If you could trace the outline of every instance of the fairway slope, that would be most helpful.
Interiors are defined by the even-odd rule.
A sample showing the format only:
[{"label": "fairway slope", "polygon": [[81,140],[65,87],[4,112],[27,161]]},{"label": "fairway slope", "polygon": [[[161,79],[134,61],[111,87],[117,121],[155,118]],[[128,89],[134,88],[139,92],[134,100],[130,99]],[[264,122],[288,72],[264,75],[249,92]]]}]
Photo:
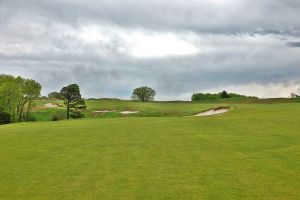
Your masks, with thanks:
[{"label": "fairway slope", "polygon": [[120,199],[154,199],[158,200],[169,199],[209,200],[213,199],[236,200],[270,199],[277,200],[300,200],[300,108],[299,104],[283,104],[261,105],[246,104],[234,106],[231,112],[220,117],[130,117],[72,120],[53,122],[20,123],[0,126],[0,198],[5,200],[78,199],[90,200],[99,199],[115,200]]}]

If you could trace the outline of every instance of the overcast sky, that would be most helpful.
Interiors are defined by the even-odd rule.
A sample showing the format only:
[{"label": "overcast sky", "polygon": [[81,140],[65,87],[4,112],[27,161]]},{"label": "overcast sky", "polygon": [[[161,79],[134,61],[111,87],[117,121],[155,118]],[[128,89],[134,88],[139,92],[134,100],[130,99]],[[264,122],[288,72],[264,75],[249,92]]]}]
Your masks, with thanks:
[{"label": "overcast sky", "polygon": [[146,85],[156,89],[158,100],[189,100],[193,92],[217,92],[223,90],[262,97],[288,97],[291,92],[300,92],[300,0],[150,0],[10,0],[0,0],[0,73],[18,75],[39,81],[43,87],[43,95],[60,90],[62,86],[72,83],[79,84],[84,97],[111,97],[129,99],[133,88]]}]

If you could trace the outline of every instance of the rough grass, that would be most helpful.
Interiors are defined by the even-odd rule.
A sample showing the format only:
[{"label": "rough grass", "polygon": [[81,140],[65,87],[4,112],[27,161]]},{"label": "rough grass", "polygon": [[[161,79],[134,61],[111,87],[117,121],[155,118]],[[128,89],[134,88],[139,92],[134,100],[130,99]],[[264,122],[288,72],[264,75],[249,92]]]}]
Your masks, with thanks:
[{"label": "rough grass", "polygon": [[163,117],[186,116],[193,115],[201,111],[209,109],[215,107],[221,106],[224,104],[208,103],[203,103],[195,102],[197,103],[189,102],[147,102],[145,103],[129,101],[120,100],[114,99],[116,100],[108,99],[102,99],[98,100],[91,100],[87,101],[87,111],[88,115],[94,111],[99,110],[115,110],[119,111],[130,110],[136,110],[141,111],[137,114],[127,115],[129,116],[152,117]]},{"label": "rough grass", "polygon": [[233,110],[220,116],[200,117],[166,117],[154,118],[138,117],[76,120],[53,122],[22,123],[0,126],[0,199],[31,199],[177,199],[281,199],[295,200],[300,198],[300,104],[244,104],[242,105],[232,105]]},{"label": "rough grass", "polygon": [[[86,100],[87,109],[85,113],[84,112],[86,118],[109,118],[138,116],[141,117],[162,117],[187,116],[194,115],[202,111],[218,107],[230,107],[235,105],[244,104],[267,104],[290,103],[295,103],[300,102],[300,99],[277,98],[271,99],[232,98],[228,99],[222,99],[210,101],[192,102],[183,102],[179,101],[169,102],[150,102],[146,103],[136,102],[126,100],[112,99],[94,99]],[[35,101],[36,106],[34,109],[34,115],[37,121],[50,121],[53,117],[57,110],[64,109],[63,107],[49,108],[44,108],[44,104],[49,103],[63,105],[63,101],[51,99],[44,99]],[[136,110],[141,111],[136,114],[124,115],[120,114],[120,112],[126,110]],[[101,110],[116,110],[116,112],[100,114],[93,114],[94,111],[98,111]]]},{"label": "rough grass", "polygon": [[[98,100],[86,100],[87,110],[84,115],[88,118],[108,118],[136,116],[145,117],[159,117],[180,116],[184,116],[193,115],[201,111],[206,110],[213,107],[222,106],[223,104],[202,103],[180,102],[155,102],[145,103],[114,99],[102,99]],[[62,104],[62,101],[56,100],[39,101],[36,101],[36,106],[34,110],[34,115],[37,119],[37,121],[47,121],[51,120],[57,109],[63,109],[62,107],[52,108],[43,108],[44,104],[51,103]],[[141,111],[137,114],[123,115],[118,112],[126,110],[136,110]],[[116,112],[110,113],[100,114],[94,115],[93,112],[101,110],[116,110]]]}]

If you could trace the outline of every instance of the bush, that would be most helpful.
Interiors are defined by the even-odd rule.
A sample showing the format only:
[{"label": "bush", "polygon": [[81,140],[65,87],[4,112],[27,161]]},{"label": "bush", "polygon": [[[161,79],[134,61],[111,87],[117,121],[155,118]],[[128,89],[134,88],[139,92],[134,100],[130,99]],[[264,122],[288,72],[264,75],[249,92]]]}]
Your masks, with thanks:
[{"label": "bush", "polygon": [[80,111],[76,111],[74,110],[70,112],[70,117],[74,119],[84,118],[85,117],[84,114]]},{"label": "bush", "polygon": [[32,114],[29,114],[28,118],[27,116],[25,117],[24,118],[25,121],[29,122],[29,121],[33,122],[37,121],[36,117]]},{"label": "bush", "polygon": [[56,111],[55,115],[52,117],[52,121],[57,121],[66,119],[66,115],[65,111],[61,110],[57,110],[59,111]]},{"label": "bush", "polygon": [[5,112],[0,111],[0,125],[4,124],[8,124],[11,123],[11,115]]},{"label": "bush", "polygon": [[191,100],[193,101],[208,100],[213,100],[220,99],[221,97],[219,93],[215,94],[209,93],[195,93],[197,94],[193,94]]}]

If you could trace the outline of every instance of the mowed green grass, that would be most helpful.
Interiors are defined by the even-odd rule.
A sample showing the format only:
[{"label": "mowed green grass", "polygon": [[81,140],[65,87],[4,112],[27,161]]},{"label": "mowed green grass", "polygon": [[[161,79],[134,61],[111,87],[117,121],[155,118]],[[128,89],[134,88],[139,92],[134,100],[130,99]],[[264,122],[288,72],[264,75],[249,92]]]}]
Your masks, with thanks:
[{"label": "mowed green grass", "polygon": [[219,116],[201,117],[133,117],[90,119],[50,122],[22,123],[0,126],[0,199],[112,199],[241,199],[281,199],[293,200],[300,199],[300,104],[253,104],[231,105],[232,111]]}]

